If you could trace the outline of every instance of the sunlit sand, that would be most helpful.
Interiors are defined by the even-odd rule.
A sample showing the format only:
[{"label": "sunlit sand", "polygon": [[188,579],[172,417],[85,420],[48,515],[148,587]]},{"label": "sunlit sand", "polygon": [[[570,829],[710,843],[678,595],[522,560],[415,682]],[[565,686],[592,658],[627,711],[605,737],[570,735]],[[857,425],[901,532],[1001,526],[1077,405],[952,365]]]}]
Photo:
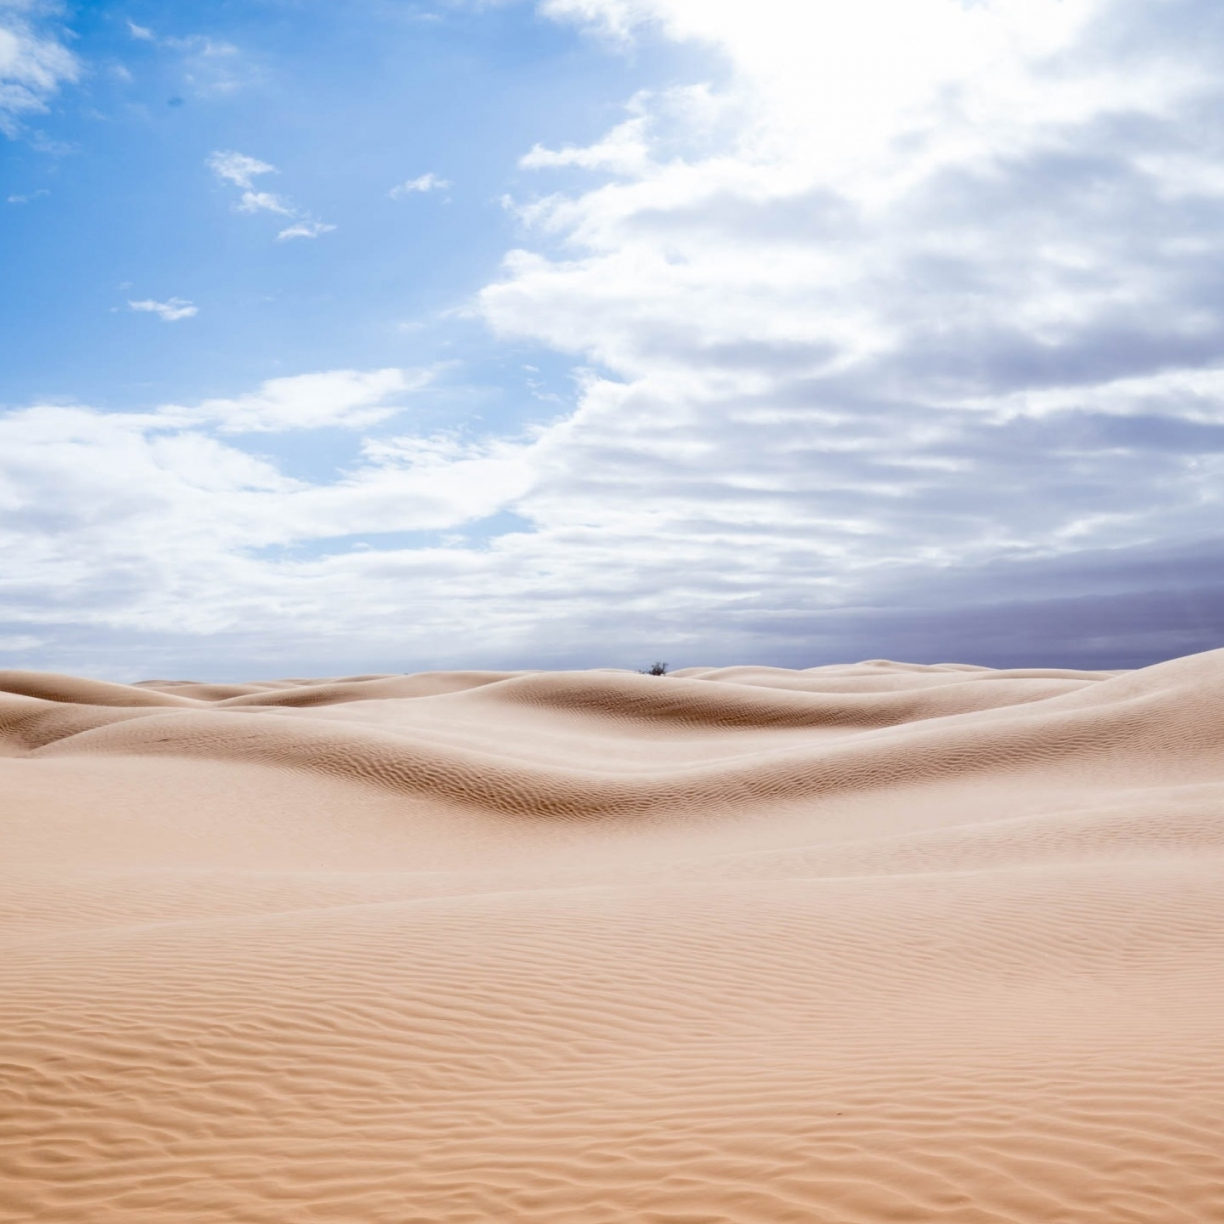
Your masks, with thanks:
[{"label": "sunlit sand", "polygon": [[1224,650],[1121,674],[875,662],[807,670],[694,668],[661,678],[624,672],[442,673],[226,685],[161,682],[129,686],[21,671],[0,674],[0,920],[0,1221],[57,1224],[423,1224],[429,1222],[960,1224],[1219,1224],[1224,1210]]}]

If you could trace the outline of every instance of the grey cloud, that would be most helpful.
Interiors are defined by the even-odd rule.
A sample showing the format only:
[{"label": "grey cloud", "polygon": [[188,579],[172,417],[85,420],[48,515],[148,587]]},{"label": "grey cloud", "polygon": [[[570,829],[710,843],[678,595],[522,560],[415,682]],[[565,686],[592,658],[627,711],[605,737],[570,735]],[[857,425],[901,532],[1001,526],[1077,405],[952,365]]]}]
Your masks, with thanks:
[{"label": "grey cloud", "polygon": [[1088,595],[1063,599],[998,602],[941,609],[873,608],[823,614],[786,625],[773,622],[766,626],[770,635],[793,635],[791,648],[773,654],[792,666],[813,666],[850,658],[885,657],[928,663],[956,661],[995,667],[1054,667],[1108,670],[1141,667],[1173,657],[1219,648],[1224,642],[1224,585],[1183,592],[1151,590],[1116,596]]},{"label": "grey cloud", "polygon": [[862,232],[862,222],[857,209],[845,198],[827,187],[772,199],[754,200],[726,191],[715,193],[697,203],[675,208],[646,208],[633,215],[627,226],[628,232],[643,236],[703,232],[712,236],[733,235],[740,241],[747,238],[769,244],[844,240]]}]

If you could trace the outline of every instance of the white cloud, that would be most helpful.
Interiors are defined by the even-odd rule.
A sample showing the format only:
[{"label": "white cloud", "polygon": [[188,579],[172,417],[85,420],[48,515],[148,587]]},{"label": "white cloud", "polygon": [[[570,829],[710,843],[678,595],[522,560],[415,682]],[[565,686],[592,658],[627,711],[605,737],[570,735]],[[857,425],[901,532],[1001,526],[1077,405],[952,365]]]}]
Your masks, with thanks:
[{"label": "white cloud", "polygon": [[626,41],[634,30],[659,19],[658,6],[649,0],[541,0],[540,11],[555,18],[575,20]]},{"label": "white cloud", "polygon": [[18,133],[21,116],[46,111],[48,102],[64,82],[76,82],[82,69],[79,61],[54,34],[42,31],[27,15],[25,5],[0,4],[0,130],[12,137]]},{"label": "white cloud", "polygon": [[[12,563],[0,580],[0,619],[31,620],[29,603],[72,607],[71,616],[97,624],[204,633],[263,620],[287,595],[308,622],[336,613],[332,603],[347,562],[264,555],[258,551],[369,533],[443,530],[494,512],[519,493],[527,481],[521,454],[514,446],[441,436],[368,438],[351,464],[327,481],[313,482],[289,476],[270,460],[238,449],[215,432],[235,434],[325,427],[366,428],[396,412],[429,382],[429,371],[329,371],[267,382],[254,394],[140,413],[101,412],[81,407],[37,406],[0,416],[0,541]],[[351,602],[360,620],[390,597],[400,580],[383,578]],[[366,563],[377,571],[377,553]]]},{"label": "white cloud", "polygon": [[218,150],[209,155],[205,162],[219,178],[242,189],[238,202],[233,205],[235,211],[246,213],[268,212],[293,219],[295,223],[280,230],[276,239],[313,238],[334,230],[337,226],[319,221],[277,194],[259,190],[254,180],[263,175],[279,173],[276,167],[266,162],[232,150]]},{"label": "white cloud", "polygon": [[[1101,549],[1154,549],[1209,536],[1221,508],[1224,390],[1223,312],[1212,290],[1224,253],[1218,229],[1222,47],[1218,10],[1195,0],[1032,0],[963,5],[954,0],[734,4],[728,0],[552,0],[547,9],[630,38],[640,26],[719,50],[730,70],[725,87],[639,94],[624,121],[590,146],[531,150],[524,168],[578,167],[604,177],[587,189],[545,194],[518,206],[527,241],[479,297],[485,318],[507,339],[539,341],[604,371],[587,377],[576,414],[541,437],[534,456],[539,479],[516,507],[533,520],[572,592],[617,571],[637,616],[665,622],[664,606],[685,607],[710,644],[730,642],[734,625],[795,625],[839,604],[870,602],[883,573],[910,574],[914,587],[891,596],[919,602],[933,575],[1027,558],[1035,566]],[[649,575],[666,597],[648,600]]]},{"label": "white cloud", "polygon": [[6,197],[6,202],[15,205],[21,205],[26,204],[50,194],[49,190],[45,188],[41,188],[25,194],[13,194]]},{"label": "white cloud", "polygon": [[343,370],[279,378],[265,382],[257,393],[230,399],[211,399],[192,409],[174,407],[162,410],[169,420],[188,422],[210,422],[225,433],[264,432],[327,427],[359,428],[379,422],[402,410],[402,404],[393,401],[423,389],[434,378],[431,370],[406,371],[390,368],[366,372]]},{"label": "white cloud", "polygon": [[388,195],[394,199],[401,199],[415,193],[428,193],[432,191],[443,190],[452,186],[451,182],[438,176],[432,172],[428,172],[416,178],[404,182],[392,188]]},{"label": "white cloud", "polygon": [[520,159],[520,165],[527,169],[571,167],[629,175],[639,174],[647,170],[651,159],[646,134],[649,120],[644,116],[636,116],[615,127],[603,138],[593,145],[580,147],[568,146],[559,150],[551,150],[538,145]]},{"label": "white cloud", "polygon": [[248,190],[243,192],[238,203],[233,206],[235,211],[246,213],[254,213],[264,211],[286,216],[293,216],[295,210],[276,194],[260,191]]},{"label": "white cloud", "polygon": [[323,223],[316,220],[302,219],[278,232],[277,237],[278,241],[290,240],[298,238],[305,238],[312,239],[336,229],[335,225]]},{"label": "white cloud", "polygon": [[278,173],[275,166],[244,154],[231,150],[219,150],[211,153],[205,163],[222,179],[244,189],[253,190],[254,178],[271,173]]},{"label": "white cloud", "polygon": [[150,28],[141,26],[128,19],[126,23],[131,37],[136,40],[143,41],[156,41],[156,37],[154,33]]},{"label": "white cloud", "polygon": [[132,311],[153,313],[166,322],[172,322],[195,316],[198,312],[198,307],[189,301],[178,298],[171,298],[164,302],[151,299],[139,300],[129,300],[128,305]]},{"label": "white cloud", "polygon": [[[1203,213],[1162,214],[1153,195],[1171,187],[1214,199],[1219,145],[1199,116],[1216,87],[1210,52],[1190,38],[1196,6],[1181,4],[1183,21],[1141,28],[1152,7],[1116,0],[1005,0],[967,7],[954,0],[734,4],[718,0],[552,0],[546,10],[628,34],[642,24],[720,49],[733,72],[717,118],[738,122],[710,148],[710,108],[698,94],[639,97],[626,121],[590,147],[529,152],[524,167],[575,166],[616,176],[581,193],[546,195],[519,208],[528,233],[560,253],[516,252],[480,298],[486,318],[506,337],[533,339],[602,365],[611,377],[590,382],[570,434],[581,441],[583,503],[609,463],[606,515],[620,502],[676,503],[677,519],[732,531],[726,510],[736,488],[757,487],[777,526],[821,533],[840,560],[818,563],[832,576],[910,554],[917,545],[948,561],[993,548],[1058,549],[1058,516],[1080,522],[1080,506],[1055,500],[1024,516],[993,507],[988,489],[970,495],[989,457],[962,457],[969,406],[999,423],[1015,412],[1019,387],[1062,383],[1067,405],[1096,380],[1107,386],[1137,363],[1159,368],[1224,358],[1211,339],[1224,319],[1199,291],[1201,243],[1222,251]],[[966,509],[953,518],[905,520],[922,497],[957,499]],[[699,474],[713,501],[679,503],[693,453],[706,456]],[[1094,529],[1101,544],[1126,536],[1108,515]],[[1189,241],[1197,254],[1172,255],[1168,244]],[[626,471],[625,456],[638,455],[638,476]]]}]

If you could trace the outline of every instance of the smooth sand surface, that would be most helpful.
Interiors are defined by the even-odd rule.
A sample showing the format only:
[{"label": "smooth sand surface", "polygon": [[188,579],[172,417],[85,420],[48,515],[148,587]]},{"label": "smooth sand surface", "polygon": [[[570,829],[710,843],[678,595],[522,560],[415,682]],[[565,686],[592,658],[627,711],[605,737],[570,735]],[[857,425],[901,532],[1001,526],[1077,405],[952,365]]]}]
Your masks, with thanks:
[{"label": "smooth sand surface", "polygon": [[226,685],[160,682],[129,686],[27,672],[0,673],[0,1221],[66,1224],[405,1224],[524,1221],[622,1224],[1224,1222],[1224,650],[1121,674],[875,662],[807,670],[697,668],[660,678],[620,672],[441,673]]}]

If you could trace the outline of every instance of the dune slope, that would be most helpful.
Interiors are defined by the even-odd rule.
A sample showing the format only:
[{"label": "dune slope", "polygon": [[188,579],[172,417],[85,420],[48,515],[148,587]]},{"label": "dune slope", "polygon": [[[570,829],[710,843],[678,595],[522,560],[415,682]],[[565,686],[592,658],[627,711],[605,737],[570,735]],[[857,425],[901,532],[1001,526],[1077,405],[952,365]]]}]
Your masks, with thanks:
[{"label": "dune slope", "polygon": [[661,679],[616,671],[391,675],[219,685],[172,681],[124,685],[30,672],[0,672],[0,1221],[69,1224],[451,1224],[489,1222],[1105,1224],[1224,1222],[1224,650],[1122,674],[871,663],[810,669],[694,668]]}]

